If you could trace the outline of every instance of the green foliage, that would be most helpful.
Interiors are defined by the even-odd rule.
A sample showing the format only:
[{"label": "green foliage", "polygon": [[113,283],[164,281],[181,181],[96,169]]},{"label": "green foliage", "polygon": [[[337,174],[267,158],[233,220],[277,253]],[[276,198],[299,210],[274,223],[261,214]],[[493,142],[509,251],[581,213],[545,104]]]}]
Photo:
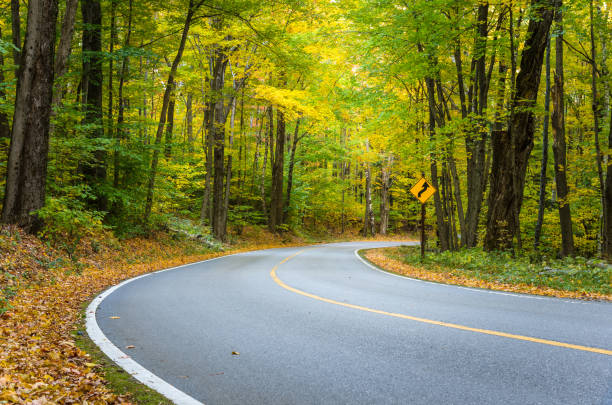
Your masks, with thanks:
[{"label": "green foliage", "polygon": [[74,190],[76,195],[57,198],[52,197],[48,199],[44,207],[36,213],[44,222],[44,226],[39,235],[44,239],[48,239],[59,245],[69,256],[73,260],[77,259],[74,255],[81,240],[86,237],[95,238],[101,236],[107,228],[102,222],[104,213],[86,209],[86,204],[79,198],[87,198],[89,195],[84,188],[75,188]]},{"label": "green foliage", "polygon": [[467,249],[437,253],[427,253],[425,259],[421,264],[419,248],[411,247],[402,247],[400,251],[402,261],[421,266],[433,271],[446,271],[472,278],[501,283],[516,284],[520,283],[540,287],[549,287],[560,290],[584,292],[594,292],[604,294],[612,294],[612,267],[608,266],[598,267],[596,262],[588,260],[582,257],[567,257],[563,259],[542,258],[534,262],[534,257],[521,256],[513,257],[509,252],[484,252],[481,248]]}]

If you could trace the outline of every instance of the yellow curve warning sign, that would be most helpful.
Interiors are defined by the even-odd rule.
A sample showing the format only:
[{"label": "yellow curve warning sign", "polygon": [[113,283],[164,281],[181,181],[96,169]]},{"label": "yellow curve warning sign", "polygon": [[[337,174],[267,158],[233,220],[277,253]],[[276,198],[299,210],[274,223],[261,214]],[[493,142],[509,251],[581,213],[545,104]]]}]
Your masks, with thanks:
[{"label": "yellow curve warning sign", "polygon": [[437,191],[423,176],[410,190],[410,192],[423,204]]}]

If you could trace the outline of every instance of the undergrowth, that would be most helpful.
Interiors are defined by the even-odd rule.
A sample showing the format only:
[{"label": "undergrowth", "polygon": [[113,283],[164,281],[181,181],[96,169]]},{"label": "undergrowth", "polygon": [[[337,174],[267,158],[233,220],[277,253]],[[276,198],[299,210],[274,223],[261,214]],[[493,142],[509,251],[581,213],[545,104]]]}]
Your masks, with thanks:
[{"label": "undergrowth", "polygon": [[427,253],[425,259],[421,261],[419,247],[405,247],[392,250],[388,250],[388,255],[392,258],[412,265],[424,267],[428,270],[436,272],[449,272],[471,278],[498,283],[523,284],[539,287],[547,287],[559,290],[595,293],[606,295],[612,295],[612,267],[598,262],[580,257],[567,257],[563,259],[547,259],[533,263],[528,256],[512,257],[510,253],[500,252],[485,252],[480,248],[466,249],[436,253]]}]

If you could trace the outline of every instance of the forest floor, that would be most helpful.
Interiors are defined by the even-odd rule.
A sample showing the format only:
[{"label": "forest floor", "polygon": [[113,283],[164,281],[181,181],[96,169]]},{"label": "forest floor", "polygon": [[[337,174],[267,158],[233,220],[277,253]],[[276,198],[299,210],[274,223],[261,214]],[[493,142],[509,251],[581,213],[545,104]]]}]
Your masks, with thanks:
[{"label": "forest floor", "polygon": [[500,253],[487,253],[479,249],[462,250],[457,252],[427,253],[425,259],[421,262],[419,247],[403,247],[372,249],[360,252],[363,257],[383,270],[413,278],[442,283],[504,291],[565,298],[612,301],[612,269],[608,266],[598,267],[596,262],[580,258],[567,258],[563,260],[553,260],[543,263],[532,263],[526,258],[521,257],[513,258],[508,254]]},{"label": "forest floor", "polygon": [[92,298],[106,288],[141,274],[237,252],[287,246],[296,246],[321,242],[363,239],[352,235],[324,240],[288,234],[274,235],[261,228],[247,227],[238,235],[233,235],[231,245],[224,246],[188,237],[183,233],[159,233],[147,238],[135,238],[118,241],[111,233],[95,238],[83,238],[71,248],[66,248],[66,244],[42,240],[12,227],[1,227],[0,232],[0,403],[131,403],[161,403],[164,399],[144,386],[137,383],[106,359],[86,336],[83,323],[84,309]]}]

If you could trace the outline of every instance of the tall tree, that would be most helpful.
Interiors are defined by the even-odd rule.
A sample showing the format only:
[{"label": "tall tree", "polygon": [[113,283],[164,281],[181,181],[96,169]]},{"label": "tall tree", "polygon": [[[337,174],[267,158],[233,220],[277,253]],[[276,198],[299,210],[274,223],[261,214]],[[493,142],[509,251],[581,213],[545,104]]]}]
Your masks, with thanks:
[{"label": "tall tree", "polygon": [[123,53],[118,89],[118,104],[117,123],[116,142],[114,156],[114,168],[113,185],[116,189],[119,185],[120,167],[121,159],[120,148],[121,142],[125,137],[124,121],[126,105],[126,100],[123,91],[127,76],[129,59],[128,58],[127,49],[130,45],[130,40],[132,32],[133,0],[129,0],[128,5],[128,25],[123,48],[124,55]]},{"label": "tall tree", "polygon": [[554,85],[552,93],[554,111],[552,117],[553,139],[553,149],[556,186],[558,199],[558,208],[561,227],[562,247],[561,252],[564,257],[573,254],[574,246],[570,205],[568,201],[567,167],[565,133],[564,83],[563,48],[563,25],[562,0],[557,0],[555,19],[556,29],[555,52],[555,62]]},{"label": "tall tree", "polygon": [[289,212],[291,199],[291,195],[293,183],[293,179],[295,163],[295,155],[297,150],[297,146],[299,141],[305,134],[299,135],[299,131],[301,118],[298,118],[296,121],[291,147],[289,159],[288,175],[287,182],[286,194],[284,211],[283,216],[283,223],[287,223]]},{"label": "tall tree", "polygon": [[167,113],[171,95],[174,85],[176,72],[184,51],[189,29],[193,19],[194,14],[204,1],[202,0],[198,1],[198,3],[194,3],[194,0],[189,0],[189,4],[182,32],[178,50],[170,69],[166,83],[163,98],[158,126],[155,139],[155,147],[153,154],[149,171],[145,209],[143,219],[143,223],[148,223],[152,208],[154,189],[160,150],[159,149],[163,136]]},{"label": "tall tree", "polygon": [[18,68],[22,61],[21,60],[22,43],[21,42],[21,29],[20,6],[20,0],[11,0],[11,15],[12,33],[13,53],[13,57],[14,63]]},{"label": "tall tree", "polygon": [[468,112],[475,114],[477,118],[474,123],[475,133],[468,129],[465,140],[467,160],[467,207],[465,223],[465,235],[461,235],[466,247],[474,247],[477,241],[478,225],[483,199],[486,173],[485,172],[485,154],[487,138],[487,128],[484,115],[488,98],[488,84],[486,68],[486,45],[488,33],[488,27],[487,22],[489,5],[487,1],[481,1],[478,6],[477,17],[476,36],[474,50],[475,56],[472,64],[475,68],[473,81],[470,87],[470,92]]},{"label": "tall tree", "polygon": [[277,108],[277,123],[276,128],[277,132],[276,137],[274,158],[272,160],[272,181],[270,205],[269,227],[272,232],[276,232],[278,226],[282,224],[283,210],[283,186],[284,164],[284,159],[286,132],[284,112]]},{"label": "tall tree", "polygon": [[[373,236],[375,233],[375,226],[373,209],[372,204],[372,198],[371,169],[371,165],[368,160],[365,164],[365,206],[364,219],[363,236]],[[369,140],[366,140],[366,152],[369,152]]]},{"label": "tall tree", "polygon": [[[55,79],[61,78],[66,73],[68,66],[68,61],[72,48],[72,42],[76,17],[78,6],[78,0],[67,0],[62,24],[60,38],[55,57],[54,69]],[[63,88],[56,86],[53,96],[53,108],[57,107],[61,101],[63,94]]]},{"label": "tall tree", "polygon": [[54,55],[55,35],[58,6],[58,0],[29,0],[25,41],[19,70],[7,171],[7,177],[2,215],[2,222],[17,224],[30,231],[36,231],[41,223],[34,212],[43,207],[45,199],[50,119],[54,72]]},{"label": "tall tree", "polygon": [[91,202],[92,206],[101,211],[107,211],[107,198],[102,190],[106,175],[106,151],[104,145],[100,142],[104,137],[104,129],[102,123],[102,115],[103,81],[102,64],[103,60],[101,31],[102,17],[101,5],[99,0],[81,0],[81,9],[83,20],[82,54],[83,58],[82,89],[82,101],[85,110],[83,124],[88,127],[88,136],[92,143],[94,152],[91,160],[82,162],[80,168],[86,182],[92,189],[96,200]]},{"label": "tall tree", "polygon": [[534,232],[534,247],[537,249],[539,245],[544,216],[545,207],[546,189],[547,177],[548,153],[549,144],[548,141],[548,136],[550,117],[550,93],[551,89],[550,76],[550,53],[551,43],[549,35],[546,51],[546,71],[545,75],[546,79],[545,90],[544,115],[542,142],[542,155],[540,173],[539,195],[538,212],[537,220]]},{"label": "tall tree", "polygon": [[393,160],[393,156],[388,156],[386,160],[388,161],[383,164],[381,175],[381,190],[380,213],[380,234],[386,236],[389,224],[390,204],[391,171],[391,165]]},{"label": "tall tree", "polygon": [[[518,224],[518,216],[523,197],[523,190],[528,160],[533,146],[535,126],[533,107],[535,106],[549,30],[552,23],[554,13],[553,0],[533,0],[531,4],[531,14],[521,58],[520,71],[517,76],[512,100],[514,113],[510,116],[508,131],[494,134],[492,141],[492,160],[491,185],[488,202],[487,227],[484,245],[487,250],[504,249],[512,247],[514,237],[519,233]],[[514,153],[507,153],[510,148]]]}]

